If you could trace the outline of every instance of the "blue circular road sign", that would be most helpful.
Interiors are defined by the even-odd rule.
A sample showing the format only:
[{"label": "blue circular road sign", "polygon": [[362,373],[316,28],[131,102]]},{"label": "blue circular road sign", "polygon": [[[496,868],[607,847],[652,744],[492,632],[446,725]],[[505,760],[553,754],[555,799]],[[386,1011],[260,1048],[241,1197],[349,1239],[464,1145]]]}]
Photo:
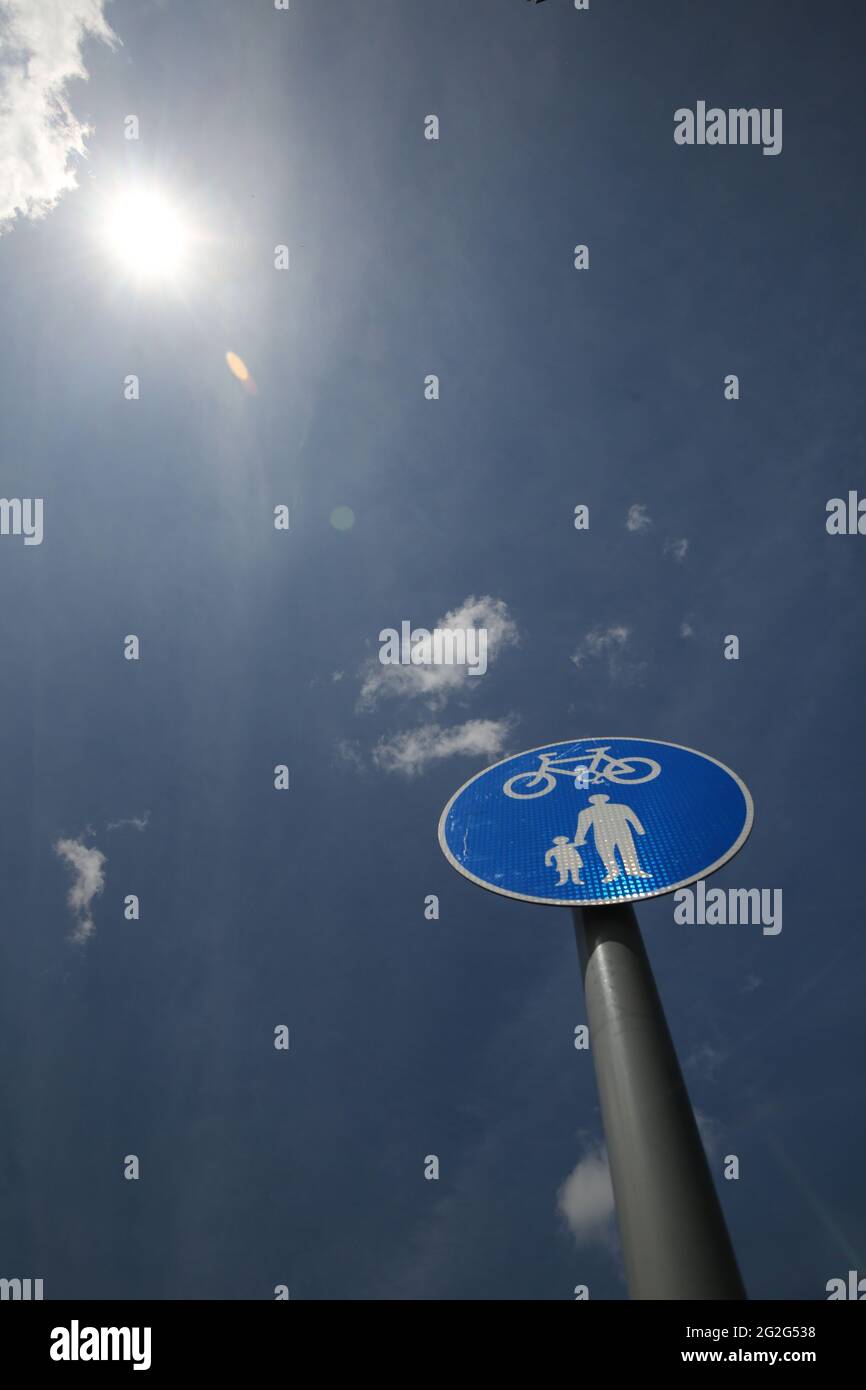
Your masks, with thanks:
[{"label": "blue circular road sign", "polygon": [[714,758],[679,745],[642,739],[605,737],[547,745],[515,755],[478,773],[456,792],[441,815],[438,839],[445,855],[459,872],[487,889],[526,901],[559,905],[601,905],[656,896],[690,884],[719,868],[741,848],[753,825],[753,804],[749,791],[737,775]]}]

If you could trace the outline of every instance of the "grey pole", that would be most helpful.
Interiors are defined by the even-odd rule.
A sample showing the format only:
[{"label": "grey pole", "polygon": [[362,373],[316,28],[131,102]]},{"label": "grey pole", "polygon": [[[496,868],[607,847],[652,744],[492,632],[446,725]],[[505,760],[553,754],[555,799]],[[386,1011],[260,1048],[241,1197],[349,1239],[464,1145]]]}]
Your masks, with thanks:
[{"label": "grey pole", "polygon": [[590,1040],[599,1092],[629,1296],[642,1300],[742,1300],[746,1295],[634,911],[630,903],[572,909],[584,981]]}]

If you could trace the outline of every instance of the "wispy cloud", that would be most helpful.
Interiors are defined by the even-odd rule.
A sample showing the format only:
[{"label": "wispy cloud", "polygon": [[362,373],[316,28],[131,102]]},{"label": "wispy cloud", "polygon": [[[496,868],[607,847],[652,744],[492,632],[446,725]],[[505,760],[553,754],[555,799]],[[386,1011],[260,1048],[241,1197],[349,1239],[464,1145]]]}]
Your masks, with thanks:
[{"label": "wispy cloud", "polygon": [[672,555],[674,559],[677,563],[681,563],[685,560],[689,547],[689,540],[685,538],[671,540],[671,539],[666,540],[664,544],[664,553]]},{"label": "wispy cloud", "polygon": [[381,738],[372,752],[375,766],[383,771],[413,776],[423,770],[429,763],[458,755],[494,758],[501,754],[514,727],[514,722],[510,717],[497,720],[487,719],[471,720],[452,728],[444,728],[434,723],[401,733],[388,739]]},{"label": "wispy cloud", "polygon": [[653,526],[652,518],[650,517],[644,504],[634,504],[629,508],[626,520],[626,527],[631,532],[638,532],[646,530]]},{"label": "wispy cloud", "polygon": [[111,831],[129,826],[139,831],[144,831],[149,823],[150,815],[150,811],[146,810],[142,816],[121,819],[117,821],[106,823],[106,830]]},{"label": "wispy cloud", "polygon": [[613,1193],[606,1151],[603,1145],[596,1145],[585,1154],[559,1189],[557,1196],[557,1206],[580,1247],[598,1243],[608,1249],[614,1248],[616,1243],[614,1219],[615,1211]]},{"label": "wispy cloud", "polygon": [[84,155],[89,128],[81,124],[70,109],[65,89],[71,80],[88,78],[82,59],[82,44],[91,35],[112,46],[119,42],[104,17],[102,0],[0,0],[0,231],[18,215],[33,218],[41,217],[53,208],[63,193],[78,186],[71,157]]},{"label": "wispy cloud", "polygon": [[340,739],[335,745],[334,751],[337,762],[348,766],[359,772],[365,768],[364,758],[357,740]]},{"label": "wispy cloud", "polygon": [[579,670],[592,662],[604,665],[610,680],[625,684],[633,684],[640,680],[645,668],[645,663],[633,661],[628,653],[632,630],[623,625],[614,625],[606,629],[597,628],[586,632],[570,658]]},{"label": "wispy cloud", "polygon": [[694,628],[688,620],[684,620],[680,625],[679,634],[682,639],[691,639],[694,635]]},{"label": "wispy cloud", "polygon": [[721,1154],[724,1137],[724,1131],[720,1122],[715,1118],[695,1107],[694,1113],[697,1125],[704,1149],[711,1164],[716,1163]]},{"label": "wispy cloud", "polygon": [[[467,665],[446,664],[412,665],[382,664],[377,656],[364,662],[361,668],[362,682],[358,708],[369,711],[382,698],[425,699],[430,709],[441,708],[451,696],[483,684],[484,676],[472,676]],[[463,603],[433,624],[432,628],[483,629],[487,631],[486,658],[488,669],[504,648],[519,641],[518,629],[504,601],[487,596],[469,596]]]},{"label": "wispy cloud", "polygon": [[688,1056],[684,1063],[684,1069],[701,1078],[714,1083],[719,1071],[727,1061],[729,1055],[726,1050],[708,1043],[704,1043]]},{"label": "wispy cloud", "polygon": [[74,877],[67,895],[67,904],[76,922],[72,939],[77,942],[85,942],[94,930],[92,910],[93,899],[103,891],[105,879],[104,875],[105,855],[95,847],[85,845],[82,839],[59,839],[53,847],[58,856],[64,860]]},{"label": "wispy cloud", "polygon": [[593,629],[584,636],[572,657],[574,663],[579,666],[588,659],[602,657],[623,649],[630,638],[630,629],[621,624],[607,629]]}]

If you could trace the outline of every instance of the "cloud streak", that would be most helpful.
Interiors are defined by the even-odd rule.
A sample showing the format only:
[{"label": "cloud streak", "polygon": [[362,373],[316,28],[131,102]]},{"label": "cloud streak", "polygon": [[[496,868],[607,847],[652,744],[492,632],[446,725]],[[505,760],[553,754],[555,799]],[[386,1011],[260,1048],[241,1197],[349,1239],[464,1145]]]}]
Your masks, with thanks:
[{"label": "cloud streak", "polygon": [[66,864],[73,874],[73,880],[67,895],[67,903],[75,922],[72,938],[76,943],[83,943],[91,936],[95,928],[92,913],[92,905],[95,897],[102,893],[105,881],[104,870],[106,856],[95,847],[86,846],[81,839],[59,839],[54,846],[55,852]]},{"label": "cloud streak", "polygon": [[484,757],[492,760],[501,754],[514,726],[514,722],[510,717],[497,720],[487,719],[471,720],[452,728],[444,728],[434,723],[404,732],[387,739],[381,738],[373,750],[373,762],[379,770],[411,777],[417,775],[430,763],[458,755]]},{"label": "cloud streak", "polygon": [[150,815],[150,811],[146,810],[142,816],[121,819],[117,821],[107,823],[106,830],[111,831],[129,826],[139,831],[144,831],[149,823]]},{"label": "cloud streak", "polygon": [[76,174],[69,164],[73,156],[85,156],[85,140],[91,131],[74,116],[65,93],[71,79],[88,79],[81,52],[86,37],[93,36],[113,47],[119,41],[104,18],[102,0],[0,0],[0,232],[6,229],[17,217],[40,218],[53,208],[63,193],[77,187]]}]

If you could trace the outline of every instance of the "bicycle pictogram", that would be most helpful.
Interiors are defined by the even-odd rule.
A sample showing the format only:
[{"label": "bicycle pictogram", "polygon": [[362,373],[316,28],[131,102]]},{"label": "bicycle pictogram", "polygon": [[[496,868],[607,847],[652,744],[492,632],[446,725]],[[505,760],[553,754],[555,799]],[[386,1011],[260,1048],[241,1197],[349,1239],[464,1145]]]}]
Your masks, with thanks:
[{"label": "bicycle pictogram", "polygon": [[635,756],[619,758],[609,755],[610,744],[588,749],[584,754],[558,759],[549,754],[539,753],[539,768],[515,774],[503,784],[503,793],[515,799],[529,799],[547,795],[556,785],[556,778],[560,775],[572,778],[576,788],[580,789],[606,782],[616,784],[636,784],[648,782],[658,776],[662,766],[652,759]]}]

